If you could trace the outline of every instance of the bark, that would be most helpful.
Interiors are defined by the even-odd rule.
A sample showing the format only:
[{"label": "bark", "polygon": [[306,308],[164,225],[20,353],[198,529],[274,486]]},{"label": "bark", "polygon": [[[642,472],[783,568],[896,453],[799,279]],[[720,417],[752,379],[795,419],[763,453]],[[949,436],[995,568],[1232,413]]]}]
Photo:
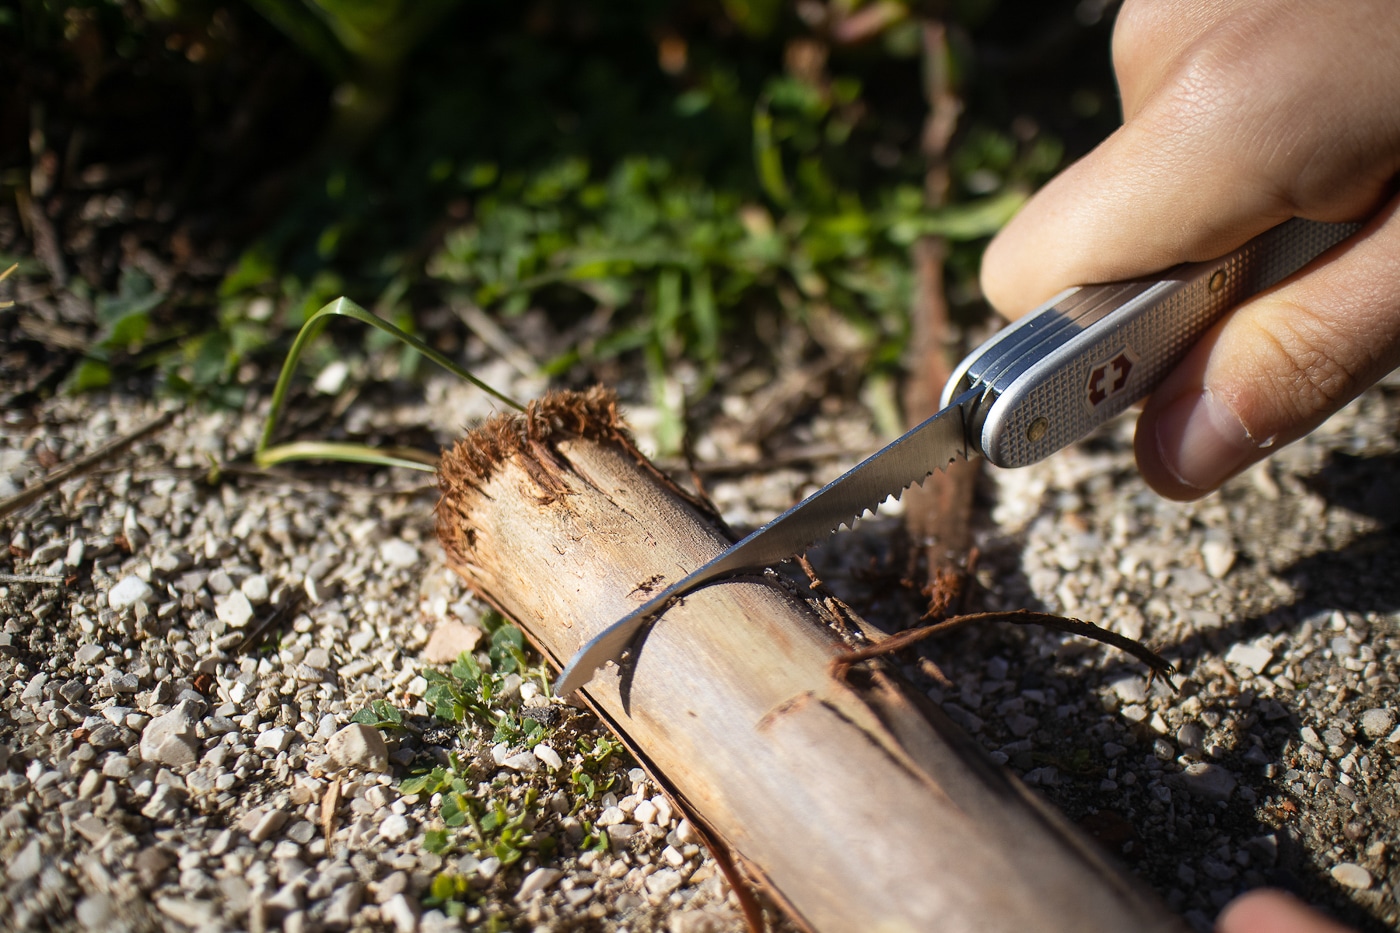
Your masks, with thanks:
[{"label": "bark", "polygon": [[[830,666],[844,645],[807,603],[769,578],[717,584],[684,598],[656,623],[637,654],[625,703],[616,669],[601,672],[584,691],[595,710],[638,754],[693,818],[762,882],[798,923],[816,930],[914,930],[1063,933],[1181,930],[1176,920],[1139,891],[1068,824],[993,764],[931,704],[870,661],[834,678]],[[635,449],[620,423],[612,395],[597,391],[547,396],[522,415],[496,418],[468,436],[441,460],[438,529],[452,565],[478,594],[518,623],[555,665],[655,589],[714,555],[729,543],[711,513],[666,481]]]}]

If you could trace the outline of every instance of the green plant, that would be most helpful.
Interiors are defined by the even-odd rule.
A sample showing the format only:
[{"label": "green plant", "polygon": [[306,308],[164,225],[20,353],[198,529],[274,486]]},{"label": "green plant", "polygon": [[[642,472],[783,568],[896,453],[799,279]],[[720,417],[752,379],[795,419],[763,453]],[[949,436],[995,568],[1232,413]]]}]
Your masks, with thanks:
[{"label": "green plant", "polygon": [[395,466],[427,471],[435,470],[436,458],[417,451],[376,449],[362,445],[312,441],[294,442],[275,446],[271,444],[279,417],[286,403],[293,375],[304,349],[324,328],[333,316],[345,316],[369,325],[422,354],[449,371],[516,409],[522,409],[521,405],[475,377],[417,338],[345,298],[338,298],[312,314],[299,331],[286,357],[272,396],[271,406],[253,458],[259,466],[268,466],[293,460],[324,459]]},{"label": "green plant", "polygon": [[365,724],[379,729],[392,728],[403,729],[403,712],[383,699],[374,699],[370,705],[356,712],[351,718],[351,722]]}]

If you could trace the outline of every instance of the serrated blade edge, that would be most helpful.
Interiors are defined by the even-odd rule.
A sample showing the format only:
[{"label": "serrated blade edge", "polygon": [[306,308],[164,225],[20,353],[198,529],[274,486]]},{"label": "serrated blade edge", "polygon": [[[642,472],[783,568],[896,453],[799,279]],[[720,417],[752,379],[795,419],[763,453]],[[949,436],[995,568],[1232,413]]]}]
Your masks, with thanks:
[{"label": "serrated blade edge", "polygon": [[554,690],[561,697],[584,685],[605,662],[618,660],[633,641],[638,630],[677,597],[715,579],[765,567],[789,559],[844,526],[850,526],[866,511],[875,511],[882,502],[969,454],[967,424],[981,393],[971,389],[941,411],[667,588],[584,644],[561,673]]}]

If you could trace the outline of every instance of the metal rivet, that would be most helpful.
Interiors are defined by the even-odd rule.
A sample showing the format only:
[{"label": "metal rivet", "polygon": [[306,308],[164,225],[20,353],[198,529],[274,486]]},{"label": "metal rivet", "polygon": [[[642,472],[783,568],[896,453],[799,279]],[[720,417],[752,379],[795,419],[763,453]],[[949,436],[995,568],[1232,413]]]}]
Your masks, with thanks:
[{"label": "metal rivet", "polygon": [[1036,417],[1028,426],[1026,434],[1028,441],[1034,443],[1042,439],[1046,434],[1048,430],[1048,422],[1046,418],[1042,417]]},{"label": "metal rivet", "polygon": [[1209,291],[1216,294],[1224,285],[1227,278],[1227,273],[1223,268],[1213,273],[1209,281]]}]

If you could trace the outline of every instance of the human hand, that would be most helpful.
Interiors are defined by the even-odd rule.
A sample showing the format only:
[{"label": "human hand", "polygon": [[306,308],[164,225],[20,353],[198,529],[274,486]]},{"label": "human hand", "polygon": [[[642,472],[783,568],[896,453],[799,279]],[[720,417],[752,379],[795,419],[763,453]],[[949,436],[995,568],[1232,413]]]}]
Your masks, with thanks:
[{"label": "human hand", "polygon": [[1268,890],[1259,890],[1246,893],[1229,904],[1217,920],[1216,933],[1353,933],[1305,906],[1294,898],[1281,892]]},{"label": "human hand", "polygon": [[1011,318],[1022,315],[1067,286],[1117,280],[1217,257],[1292,216],[1328,221],[1371,219],[1360,233],[1278,286],[1236,309],[1215,325],[1149,398],[1139,418],[1135,446],[1139,467],[1150,486],[1169,498],[1195,499],[1279,447],[1309,432],[1400,362],[1400,201],[1393,185],[1400,168],[1400,4],[1392,0],[1125,0],[1115,28],[1113,50],[1125,125],[1041,190],[988,247],[982,267],[982,288],[993,305]]}]

